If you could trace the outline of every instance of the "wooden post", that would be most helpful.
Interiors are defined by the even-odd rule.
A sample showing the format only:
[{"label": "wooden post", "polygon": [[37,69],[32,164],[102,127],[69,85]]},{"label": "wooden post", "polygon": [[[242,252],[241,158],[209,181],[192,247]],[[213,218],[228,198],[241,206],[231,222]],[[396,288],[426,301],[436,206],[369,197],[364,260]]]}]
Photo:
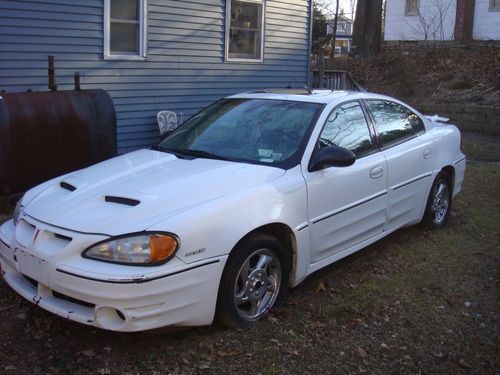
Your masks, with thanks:
[{"label": "wooden post", "polygon": [[324,53],[323,48],[320,52],[318,68],[319,80],[318,85],[320,89],[324,88]]}]

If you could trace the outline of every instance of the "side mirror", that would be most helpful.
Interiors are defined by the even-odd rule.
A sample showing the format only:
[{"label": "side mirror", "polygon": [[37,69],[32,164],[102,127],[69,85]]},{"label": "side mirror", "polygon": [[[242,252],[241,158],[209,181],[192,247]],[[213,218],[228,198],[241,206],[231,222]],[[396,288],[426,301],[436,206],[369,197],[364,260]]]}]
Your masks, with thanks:
[{"label": "side mirror", "polygon": [[355,161],[356,157],[353,152],[345,148],[333,146],[328,146],[316,150],[313,154],[310,161],[308,170],[311,172],[320,170],[329,167],[333,166],[338,167],[346,167],[352,165]]}]

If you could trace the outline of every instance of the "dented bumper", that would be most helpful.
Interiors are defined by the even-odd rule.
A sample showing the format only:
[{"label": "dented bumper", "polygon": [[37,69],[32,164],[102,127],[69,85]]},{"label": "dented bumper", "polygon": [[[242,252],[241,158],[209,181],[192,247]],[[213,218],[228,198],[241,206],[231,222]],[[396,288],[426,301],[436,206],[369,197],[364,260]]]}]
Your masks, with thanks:
[{"label": "dented bumper", "polygon": [[7,284],[27,300],[51,312],[71,320],[105,329],[119,331],[140,331],[166,326],[190,326],[211,324],[214,316],[219,282],[227,257],[216,257],[188,265],[176,258],[164,265],[156,267],[140,267],[115,265],[82,258],[80,254],[87,246],[102,239],[103,235],[78,233],[51,226],[24,215],[15,227],[11,219],[0,227],[0,261],[3,277]]}]

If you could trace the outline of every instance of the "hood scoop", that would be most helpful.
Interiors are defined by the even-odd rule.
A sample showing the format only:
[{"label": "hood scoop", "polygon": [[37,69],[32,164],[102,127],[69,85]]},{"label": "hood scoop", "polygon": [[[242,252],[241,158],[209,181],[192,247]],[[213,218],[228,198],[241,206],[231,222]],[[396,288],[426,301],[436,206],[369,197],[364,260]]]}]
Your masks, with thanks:
[{"label": "hood scoop", "polygon": [[105,196],[105,201],[108,202],[116,203],[131,206],[136,206],[140,204],[141,202],[138,200],[129,198],[114,196]]},{"label": "hood scoop", "polygon": [[61,183],[60,181],[60,187],[67,190],[71,191],[71,192],[76,190],[76,187],[66,182],[62,181]]}]

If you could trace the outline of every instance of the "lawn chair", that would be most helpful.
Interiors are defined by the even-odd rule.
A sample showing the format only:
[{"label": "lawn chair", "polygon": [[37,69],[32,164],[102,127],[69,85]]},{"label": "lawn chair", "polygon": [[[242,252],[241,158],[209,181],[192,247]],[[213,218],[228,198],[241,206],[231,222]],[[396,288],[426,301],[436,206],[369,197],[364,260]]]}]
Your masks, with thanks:
[{"label": "lawn chair", "polygon": [[178,126],[177,115],[175,112],[165,110],[157,113],[157,119],[160,132],[161,136],[162,135],[169,131],[172,131]]}]

